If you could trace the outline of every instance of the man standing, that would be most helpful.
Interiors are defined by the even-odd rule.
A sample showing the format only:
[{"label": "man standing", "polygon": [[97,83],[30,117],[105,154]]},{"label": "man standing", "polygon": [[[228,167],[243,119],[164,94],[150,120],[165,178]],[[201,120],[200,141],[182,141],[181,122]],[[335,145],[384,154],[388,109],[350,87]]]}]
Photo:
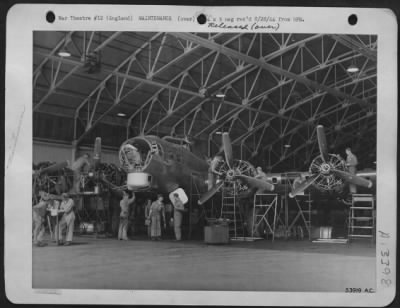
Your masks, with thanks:
[{"label": "man standing", "polygon": [[73,190],[76,194],[80,192],[80,186],[81,178],[80,180],[82,169],[86,166],[87,169],[90,165],[89,159],[90,155],[86,152],[85,154],[74,161],[70,168],[73,172],[74,176],[73,181]]},{"label": "man standing", "polygon": [[161,240],[161,216],[162,216],[164,223],[164,229],[166,229],[165,214],[165,210],[163,202],[163,195],[159,194],[157,196],[157,200],[152,203],[150,207],[149,213],[151,229],[151,239],[154,240]]},{"label": "man standing", "polygon": [[259,179],[263,179],[267,177],[267,176],[260,166],[259,165],[256,169],[256,174],[255,178]]},{"label": "man standing", "polygon": [[33,224],[33,242],[35,246],[42,247],[47,245],[43,242],[43,237],[45,230],[44,224],[46,215],[47,205],[48,207],[49,198],[47,194],[42,194],[42,198],[41,199],[37,205],[33,206],[32,214]]},{"label": "man standing", "polygon": [[60,246],[63,242],[63,232],[65,228],[66,230],[66,241],[64,245],[67,246],[71,244],[73,237],[74,227],[75,215],[73,210],[74,204],[74,200],[68,197],[70,196],[66,193],[62,193],[62,201],[60,205],[60,211],[64,211],[64,213],[59,223],[59,244]]},{"label": "man standing", "polygon": [[[348,168],[350,174],[355,175],[357,170],[356,171],[356,167],[358,163],[357,157],[352,153],[351,148],[347,147],[345,151],[346,151],[347,156],[346,161],[346,165]],[[350,184],[349,187],[349,189],[351,194],[355,194],[357,191],[356,187],[354,184]]]},{"label": "man standing", "polygon": [[141,156],[138,150],[135,146],[128,144],[124,147],[127,149],[128,149],[126,153],[127,154],[127,158],[132,170],[136,170],[137,168],[141,166],[142,162]]},{"label": "man standing", "polygon": [[129,221],[129,212],[130,206],[135,200],[135,195],[133,192],[132,196],[133,197],[129,199],[129,197],[128,192],[124,191],[123,192],[123,197],[120,203],[121,210],[120,215],[120,222],[119,226],[118,239],[121,240],[129,240],[127,236],[127,233]]},{"label": "man standing", "polygon": [[181,227],[182,223],[183,213],[185,210],[184,205],[180,198],[179,197],[178,193],[173,193],[174,200],[173,204],[174,208],[174,229],[176,240],[179,241],[181,240]]}]

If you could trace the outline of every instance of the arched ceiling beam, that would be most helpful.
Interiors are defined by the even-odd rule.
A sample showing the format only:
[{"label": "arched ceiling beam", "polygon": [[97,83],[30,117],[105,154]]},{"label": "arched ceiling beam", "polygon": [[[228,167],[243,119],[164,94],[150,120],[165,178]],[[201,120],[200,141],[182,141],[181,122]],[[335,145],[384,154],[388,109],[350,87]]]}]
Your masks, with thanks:
[{"label": "arched ceiling beam", "polygon": [[[148,99],[138,108],[135,111],[128,119],[128,127],[130,126],[133,119],[143,111],[146,107],[152,103],[153,99],[157,98],[159,95],[164,89],[159,89],[153,96]],[[214,51],[211,51],[204,56],[194,62],[188,67],[184,70],[178,73],[176,76],[172,77],[168,84],[171,84],[179,78],[181,77],[188,72],[194,67],[215,53]],[[236,39],[241,35],[237,35],[227,41],[223,44],[227,44]]]},{"label": "arched ceiling beam", "polygon": [[51,56],[52,56],[61,48],[71,40],[71,37],[74,32],[75,31],[70,31],[61,39],[53,49],[49,52],[35,69],[33,73],[33,77],[35,80],[40,73],[43,66],[49,61],[50,57]]},{"label": "arched ceiling beam", "polygon": [[[202,133],[213,126],[215,127],[210,133],[210,135],[214,133],[222,127],[234,117],[238,115],[242,110],[236,109],[240,112],[236,113],[233,113],[233,115],[230,113],[227,115],[231,115],[228,119],[227,117],[223,122],[218,121],[218,124],[215,126],[215,123],[210,124],[209,126],[202,129],[196,136],[197,137]],[[286,111],[296,109],[307,103],[312,101],[317,98],[326,95],[325,91],[324,92],[316,93],[299,101],[294,105],[286,109]],[[348,82],[343,83],[340,80],[341,86],[337,87],[339,89],[350,85],[359,83],[361,81],[373,78],[377,75],[373,74],[366,77],[356,79],[352,79]],[[271,121],[277,118],[283,118],[279,113],[276,113],[271,115],[273,116],[267,120]],[[273,88],[261,94],[264,96],[259,95],[261,98],[264,97],[274,90],[276,90]],[[304,124],[304,121],[299,121],[293,118],[288,117],[287,119],[289,119],[294,122],[296,121]],[[313,116],[308,120],[315,121],[315,116],[317,113],[318,109]],[[236,141],[241,141],[240,139]]]},{"label": "arched ceiling beam", "polygon": [[332,34],[331,37],[342,44],[343,45],[357,52],[362,54],[364,56],[375,62],[377,61],[377,53],[376,49],[373,49],[360,42],[355,40],[347,35],[342,35]]},{"label": "arched ceiling beam", "polygon": [[324,91],[334,96],[352,101],[360,105],[360,106],[374,108],[374,106],[369,103],[332,88],[326,86],[302,76],[292,73],[281,68],[270,64],[264,61],[247,55],[227,47],[221,45],[209,40],[205,39],[193,34],[189,33],[177,33],[171,33],[175,36],[183,39],[188,40],[207,48],[213,50],[220,52],[228,56],[236,58],[243,61],[254,65],[260,67],[269,71],[283,76],[297,81],[309,87],[320,91]]},{"label": "arched ceiling beam", "polygon": [[[72,69],[65,75],[59,80],[57,80],[57,76],[61,66],[61,64],[65,59],[58,57],[58,64],[56,72],[55,77],[51,82],[51,84],[47,93],[42,97],[38,103],[33,106],[33,111],[36,111],[48,98],[48,97],[52,95],[61,84],[66,80],[78,69],[85,64],[82,64],[84,63],[78,61]],[[97,52],[101,50],[109,44],[110,42],[121,34],[121,32],[116,32],[112,34],[93,50],[93,52]],[[50,58],[54,57],[54,55],[49,55],[48,58]]]}]

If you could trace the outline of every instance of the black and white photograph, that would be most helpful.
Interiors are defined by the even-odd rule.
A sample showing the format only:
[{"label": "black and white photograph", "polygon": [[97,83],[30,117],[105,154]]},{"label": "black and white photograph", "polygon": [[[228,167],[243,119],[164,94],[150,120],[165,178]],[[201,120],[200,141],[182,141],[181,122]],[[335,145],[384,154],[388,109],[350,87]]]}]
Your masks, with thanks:
[{"label": "black and white photograph", "polygon": [[[28,214],[24,234],[30,264],[27,269],[31,290],[55,295],[74,290],[114,291],[203,291],[265,294],[323,294],[338,295],[352,303],[350,296],[375,296],[394,287],[395,251],[391,250],[395,237],[393,220],[382,221],[382,216],[395,218],[395,168],[389,166],[396,161],[396,99],[391,93],[381,91],[381,51],[389,47],[378,31],[327,30],[309,22],[309,14],[246,12],[224,13],[223,9],[210,12],[192,9],[186,14],[159,9],[146,13],[85,11],[65,14],[56,8],[43,11],[41,18],[56,27],[33,27],[26,53],[31,58],[25,100],[23,111],[14,117],[15,131],[11,138],[21,138],[29,144],[10,146],[8,164],[17,164],[20,159],[16,147],[28,158],[17,175],[24,175],[23,190],[25,203],[17,206]],[[365,14],[346,14],[342,23],[355,28]],[[109,28],[92,26],[97,22],[114,25]],[[28,130],[21,133],[21,121],[25,121]],[[161,23],[172,23],[175,28],[161,27]],[[135,21],[150,24],[135,28]],[[18,184],[16,176],[10,186]]]}]

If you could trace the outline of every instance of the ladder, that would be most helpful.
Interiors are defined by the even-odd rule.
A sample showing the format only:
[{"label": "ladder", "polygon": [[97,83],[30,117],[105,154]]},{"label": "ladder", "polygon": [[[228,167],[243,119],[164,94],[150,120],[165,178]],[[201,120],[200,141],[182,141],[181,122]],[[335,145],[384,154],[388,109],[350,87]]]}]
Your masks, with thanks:
[{"label": "ladder", "polygon": [[370,238],[373,242],[375,238],[375,203],[374,196],[370,194],[352,194],[352,203],[349,210],[348,229],[348,236],[349,240],[356,238]]},{"label": "ladder", "polygon": [[222,197],[221,218],[228,220],[229,232],[229,236],[234,239],[240,237],[244,237],[244,230],[243,221],[239,206],[238,200],[236,182],[231,182],[225,181],[223,189]]},{"label": "ladder", "polygon": [[[254,196],[253,219],[252,230],[252,237],[256,236],[254,235],[260,236],[259,234],[255,234],[260,225],[264,222],[268,233],[272,234],[272,241],[274,241],[275,235],[275,231],[277,219],[277,215],[278,195],[276,194],[264,194],[256,193]],[[273,213],[273,218],[271,223],[268,219],[268,214],[271,210]]]}]

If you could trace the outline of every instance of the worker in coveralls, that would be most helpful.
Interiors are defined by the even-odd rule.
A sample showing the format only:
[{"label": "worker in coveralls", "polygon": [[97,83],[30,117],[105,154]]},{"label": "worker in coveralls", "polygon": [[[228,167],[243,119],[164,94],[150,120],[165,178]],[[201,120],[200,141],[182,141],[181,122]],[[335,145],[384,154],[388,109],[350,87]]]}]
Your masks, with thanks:
[{"label": "worker in coveralls", "polygon": [[[350,174],[355,175],[357,170],[356,167],[358,163],[357,157],[352,153],[351,148],[346,148],[346,151],[345,149],[347,156],[346,161],[346,165],[348,168]],[[357,193],[356,185],[352,184],[350,184],[349,187],[350,193],[353,194]]]},{"label": "worker in coveralls", "polygon": [[78,193],[80,192],[80,180],[82,170],[85,166],[87,169],[90,165],[89,159],[90,157],[91,156],[87,153],[86,153],[73,162],[70,169],[73,171],[73,192]]},{"label": "worker in coveralls", "polygon": [[164,225],[164,230],[166,227],[165,214],[165,210],[163,202],[163,197],[160,193],[157,197],[157,200],[152,203],[150,209],[149,213],[151,230],[151,239],[154,240],[161,240],[161,216],[163,217]]},{"label": "worker in coveralls", "polygon": [[185,210],[184,205],[180,198],[178,193],[174,193],[173,195],[174,199],[173,203],[174,209],[174,229],[176,240],[179,241],[181,240],[181,227],[182,223],[183,213]]},{"label": "worker in coveralls", "polygon": [[33,226],[33,242],[35,246],[42,247],[47,245],[43,242],[43,237],[45,230],[44,224],[46,215],[46,211],[48,206],[49,201],[49,197],[48,194],[42,194],[42,197],[38,204],[36,204],[33,208],[32,212]]},{"label": "worker in coveralls", "polygon": [[118,239],[121,240],[130,240],[127,236],[128,225],[129,221],[129,212],[130,206],[135,200],[135,195],[133,192],[132,197],[133,198],[129,198],[129,196],[128,192],[124,191],[123,192],[123,197],[120,203],[121,210],[120,215],[120,222],[119,226]]},{"label": "worker in coveralls", "polygon": [[66,229],[66,241],[64,245],[67,246],[71,244],[73,237],[74,227],[75,215],[73,210],[74,204],[73,198],[72,200],[67,193],[63,193],[62,196],[62,200],[60,206],[60,211],[64,211],[64,213],[59,223],[59,245],[63,245],[63,237],[64,229]]}]

